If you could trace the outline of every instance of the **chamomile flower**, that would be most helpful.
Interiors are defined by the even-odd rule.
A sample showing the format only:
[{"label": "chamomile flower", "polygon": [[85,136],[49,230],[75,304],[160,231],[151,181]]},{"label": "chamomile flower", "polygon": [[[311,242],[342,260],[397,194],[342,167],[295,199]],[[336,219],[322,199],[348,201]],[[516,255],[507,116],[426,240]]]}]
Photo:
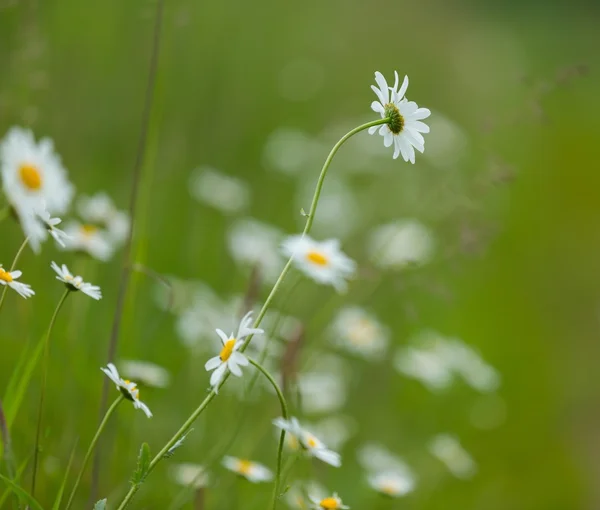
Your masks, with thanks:
[{"label": "chamomile flower", "polygon": [[429,133],[429,127],[421,121],[431,115],[430,109],[420,108],[415,102],[409,101],[404,97],[408,86],[408,79],[406,75],[399,89],[399,77],[395,71],[395,83],[393,87],[389,87],[387,82],[380,72],[376,72],[375,77],[378,87],[372,85],[371,87],[379,100],[371,103],[372,110],[380,114],[382,118],[390,118],[386,124],[369,128],[369,134],[373,134],[378,131],[384,139],[384,146],[389,147],[394,145],[394,151],[393,158],[395,159],[401,154],[405,161],[415,162],[415,148],[422,153],[424,149],[424,139],[421,133]]},{"label": "chamomile flower", "polygon": [[52,218],[48,211],[45,207],[37,213],[39,218],[46,230],[62,248],[66,247],[66,242],[68,242],[70,238],[64,231],[55,227],[60,224],[61,224],[62,220],[58,217]]},{"label": "chamomile flower", "polygon": [[434,239],[430,230],[417,220],[409,219],[395,221],[376,227],[369,236],[368,248],[369,256],[375,265],[383,269],[401,269],[410,265],[422,265],[430,260],[434,249]]},{"label": "chamomile flower", "polygon": [[82,196],[77,201],[77,209],[80,216],[86,224],[93,225],[99,229],[103,229],[108,235],[111,241],[118,245],[125,241],[129,232],[130,224],[129,218],[126,212],[118,210],[109,195],[103,192],[99,192],[91,196]]},{"label": "chamomile flower", "polygon": [[163,388],[168,387],[170,380],[170,374],[165,368],[150,362],[138,360],[125,360],[120,363],[121,371],[129,377],[137,380],[141,383],[150,387]]},{"label": "chamomile flower", "polygon": [[242,180],[222,173],[210,167],[201,167],[196,169],[190,178],[189,185],[191,195],[200,202],[210,206],[226,214],[233,214],[238,213],[246,209],[250,202],[250,191],[247,183]]},{"label": "chamomile flower", "polygon": [[114,253],[115,247],[106,230],[90,223],[91,224],[83,224],[76,221],[71,221],[65,225],[65,232],[69,237],[65,249],[69,251],[76,251],[85,253],[89,255],[93,258],[104,262],[108,261]]},{"label": "chamomile flower", "polygon": [[232,456],[225,456],[222,462],[223,466],[228,469],[254,483],[267,482],[272,480],[273,474],[267,467],[259,463],[244,459],[240,459]]},{"label": "chamomile flower", "polygon": [[117,388],[123,395],[126,399],[131,401],[136,409],[140,409],[145,413],[148,418],[152,417],[152,414],[147,405],[140,401],[139,396],[139,390],[137,387],[136,383],[121,378],[117,369],[114,364],[109,363],[106,368],[101,368],[102,371],[115,383]]},{"label": "chamomile flower", "polygon": [[273,424],[277,427],[288,432],[297,439],[301,447],[309,455],[319,459],[326,463],[336,467],[341,467],[341,456],[337,453],[327,448],[326,445],[310,432],[303,428],[295,417],[288,420],[280,417],[274,420]]},{"label": "chamomile flower", "polygon": [[334,320],[330,329],[330,335],[335,344],[351,352],[362,356],[368,359],[377,359],[382,357],[386,350],[389,342],[389,330],[384,326],[371,314],[362,308],[353,306],[344,308],[339,311]]},{"label": "chamomile flower", "polygon": [[24,298],[26,299],[30,297],[36,293],[31,289],[30,285],[15,281],[17,279],[22,275],[22,272],[17,270],[13,271],[5,271],[0,264],[0,285],[7,286],[11,288]]},{"label": "chamomile flower", "polygon": [[450,472],[458,478],[465,479],[471,478],[477,472],[477,465],[470,455],[461,445],[459,441],[456,437],[449,434],[439,434],[432,439],[429,445],[429,449],[430,453],[444,463]]},{"label": "chamomile flower", "polygon": [[371,487],[378,492],[387,496],[395,498],[403,496],[413,491],[415,486],[415,482],[413,477],[404,472],[398,471],[382,471],[384,472],[375,473],[368,476],[368,482]]},{"label": "chamomile flower", "polygon": [[192,487],[196,489],[200,489],[205,487],[208,485],[210,478],[204,466],[191,463],[180,463],[172,466],[170,470],[170,475],[177,484],[187,487]]},{"label": "chamomile flower", "polygon": [[262,334],[264,330],[250,327],[252,322],[252,312],[248,312],[241,320],[236,337],[232,333],[229,337],[220,329],[215,329],[221,340],[223,346],[219,355],[208,360],[204,366],[207,371],[214,371],[211,376],[210,383],[216,393],[218,388],[228,369],[235,376],[240,377],[242,373],[240,366],[247,366],[249,361],[239,350],[243,345],[246,339],[249,335]]},{"label": "chamomile flower", "polygon": [[283,244],[283,251],[288,256],[293,256],[296,267],[318,283],[331,285],[339,292],[344,292],[347,287],[346,279],[352,276],[356,268],[356,263],[341,251],[339,241],[335,239],[331,239],[323,241],[317,241],[305,235],[295,235],[287,238]]},{"label": "chamomile flower", "polygon": [[329,510],[348,509],[351,507],[344,505],[340,497],[336,493],[332,494],[334,495],[323,498],[316,497],[312,495],[310,497],[313,509],[322,510]]},{"label": "chamomile flower", "polygon": [[289,507],[300,510],[307,510],[310,504],[309,495],[318,497],[327,495],[327,492],[323,486],[317,482],[312,480],[310,481],[294,481],[287,492],[285,492],[285,501]]},{"label": "chamomile flower", "polygon": [[94,285],[88,282],[84,282],[81,276],[73,276],[66,265],[59,266],[53,261],[51,264],[52,269],[57,273],[56,279],[64,283],[70,291],[82,291],[83,293],[96,300],[100,300],[102,296],[100,287]]}]

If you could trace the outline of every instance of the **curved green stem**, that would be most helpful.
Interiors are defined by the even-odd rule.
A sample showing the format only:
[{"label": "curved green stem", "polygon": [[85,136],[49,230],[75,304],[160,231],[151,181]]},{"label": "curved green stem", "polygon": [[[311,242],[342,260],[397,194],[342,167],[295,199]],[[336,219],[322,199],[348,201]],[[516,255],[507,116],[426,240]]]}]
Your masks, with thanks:
[{"label": "curved green stem", "polygon": [[108,409],[97,430],[86,453],[81,467],[65,508],[65,510],[69,510],[73,502],[77,490],[92,453],[100,436],[110,417],[124,398],[124,394],[120,394],[119,396]]},{"label": "curved green stem", "polygon": [[[23,251],[28,243],[29,239],[27,236],[17,252],[9,270],[9,272],[13,271]],[[3,288],[2,293],[0,297],[0,311],[3,305],[6,293],[9,287],[5,285]]]},{"label": "curved green stem", "polygon": [[31,490],[31,496],[33,497],[35,492],[36,480],[39,452],[39,447],[41,432],[43,417],[43,411],[44,405],[48,371],[49,351],[49,345],[51,334],[59,312],[71,290],[66,289],[61,298],[54,312],[49,325],[44,343],[44,354],[42,372],[42,381],[40,397],[38,408],[38,412],[34,453]]},{"label": "curved green stem", "polygon": [[[273,495],[272,510],[276,509],[279,493],[282,465],[283,450],[286,431],[282,429],[280,436],[277,457],[277,466],[274,491]],[[269,381],[275,390],[280,402],[282,414],[284,419],[288,420],[288,407],[284,396],[276,382],[266,369],[257,362],[250,358],[248,358],[249,362],[259,370]]]}]

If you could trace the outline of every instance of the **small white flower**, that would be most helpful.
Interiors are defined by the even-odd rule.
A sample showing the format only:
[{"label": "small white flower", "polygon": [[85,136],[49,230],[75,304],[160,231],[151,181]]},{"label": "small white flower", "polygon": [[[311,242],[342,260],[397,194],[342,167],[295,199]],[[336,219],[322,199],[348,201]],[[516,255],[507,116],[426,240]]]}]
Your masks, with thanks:
[{"label": "small white flower", "polygon": [[429,127],[421,121],[431,115],[430,109],[420,108],[415,102],[409,101],[404,97],[408,86],[408,79],[406,75],[400,89],[398,75],[395,71],[395,83],[393,87],[389,87],[386,80],[380,72],[376,72],[375,77],[378,87],[370,86],[380,101],[373,101],[371,105],[372,110],[380,114],[382,118],[390,118],[389,122],[380,126],[369,127],[369,134],[373,134],[378,131],[380,135],[384,137],[384,144],[387,148],[394,144],[394,151],[393,158],[395,159],[401,154],[405,161],[415,162],[415,148],[422,153],[424,149],[424,139],[421,133],[429,133]]},{"label": "small white flower", "polygon": [[330,334],[335,344],[349,351],[362,356],[368,359],[379,359],[384,355],[388,345],[390,335],[388,329],[384,326],[372,315],[362,308],[356,307],[347,307],[340,310],[334,319],[330,330]]},{"label": "small white flower", "polygon": [[172,466],[170,470],[171,477],[178,484],[187,487],[193,487],[196,489],[200,489],[206,487],[209,482],[209,477],[204,466],[190,463],[180,463]]},{"label": "small white flower", "polygon": [[114,364],[109,363],[106,368],[101,368],[102,371],[115,383],[117,388],[123,395],[127,399],[131,401],[136,409],[140,409],[145,413],[148,418],[152,417],[152,414],[147,405],[140,401],[139,396],[139,390],[137,387],[136,383],[121,378]]},{"label": "small white flower", "polygon": [[415,482],[413,476],[407,476],[406,473],[394,471],[386,471],[369,475],[368,480],[370,486],[375,490],[387,496],[396,498],[406,495],[414,490]]},{"label": "small white flower", "polygon": [[326,496],[327,492],[324,487],[317,482],[313,481],[294,481],[289,489],[285,494],[285,499],[288,506],[300,510],[307,510],[311,503],[309,500],[309,494],[315,497],[320,498]]},{"label": "small white flower", "polygon": [[221,339],[223,346],[219,355],[208,360],[204,366],[207,371],[214,371],[211,376],[210,383],[216,393],[218,388],[228,369],[235,376],[240,377],[242,373],[240,366],[247,366],[249,363],[248,359],[238,350],[242,347],[246,339],[249,335],[262,334],[263,330],[250,327],[252,322],[251,312],[248,312],[241,321],[236,336],[232,333],[229,337],[220,329],[215,330]]},{"label": "small white flower", "polygon": [[369,237],[368,247],[369,257],[377,267],[385,269],[401,269],[409,265],[419,265],[428,262],[431,257],[434,247],[434,240],[430,230],[421,223],[415,220],[408,219],[395,221],[378,227],[372,231]]},{"label": "small white flower", "polygon": [[349,509],[350,507],[343,504],[341,499],[335,492],[333,495],[328,497],[322,498],[316,497],[312,495],[310,497],[311,503],[313,504],[312,508],[319,510],[328,510]]},{"label": "small white flower", "polygon": [[120,363],[121,370],[126,376],[136,380],[150,387],[163,388],[168,387],[170,380],[170,374],[165,368],[150,362],[138,360],[125,360]]},{"label": "small white flower", "polygon": [[113,242],[110,238],[107,231],[92,224],[82,224],[72,220],[65,225],[65,232],[69,237],[65,249],[69,251],[78,251],[86,253],[95,259],[105,262],[111,258],[115,250],[115,246]]},{"label": "small white flower", "polygon": [[15,281],[17,279],[22,275],[22,272],[17,270],[9,272],[4,270],[0,264],[0,285],[7,286],[11,288],[24,298],[26,299],[34,295],[36,293],[31,289],[30,285]]},{"label": "small white flower", "polygon": [[250,193],[247,184],[241,180],[224,174],[210,167],[200,167],[194,171],[190,179],[190,192],[193,197],[200,202],[208,205],[226,214],[234,214],[246,209],[250,201]]},{"label": "small white flower", "polygon": [[294,256],[294,264],[305,274],[319,283],[332,285],[339,292],[344,292],[347,287],[346,279],[352,276],[356,268],[356,263],[342,252],[338,240],[332,239],[319,242],[314,240],[308,236],[300,235],[287,237],[283,244],[284,253],[289,256]]},{"label": "small white flower", "polygon": [[62,248],[66,247],[66,242],[70,241],[70,237],[62,230],[55,227],[58,225],[63,221],[57,217],[53,218],[45,207],[37,213],[45,228],[55,240]]},{"label": "small white flower", "polygon": [[259,463],[230,456],[225,456],[222,462],[223,466],[254,483],[267,482],[272,480],[273,474],[267,467]]},{"label": "small white flower", "polygon": [[405,376],[419,380],[431,390],[436,391],[442,390],[448,387],[453,381],[453,372],[448,360],[444,358],[438,350],[434,349],[423,349],[412,347],[406,347],[398,350],[394,362],[396,369]]},{"label": "small white flower", "polygon": [[325,444],[321,441],[313,434],[302,427],[296,418],[292,417],[289,421],[281,417],[274,420],[273,424],[277,427],[289,433],[296,438],[300,445],[309,455],[319,459],[335,467],[341,467],[341,458],[339,454],[327,448]]},{"label": "small white flower", "polygon": [[57,274],[56,279],[64,283],[72,291],[80,291],[92,298],[99,301],[102,297],[101,288],[90,283],[84,282],[81,276],[73,276],[66,265],[64,263],[61,268],[52,260],[51,267]]},{"label": "small white flower", "polygon": [[429,445],[429,451],[444,464],[452,474],[458,478],[465,479],[471,478],[477,471],[477,466],[475,462],[469,454],[460,444],[459,440],[455,437],[449,434],[439,434],[432,439]]},{"label": "small white flower", "polygon": [[125,241],[128,235],[130,227],[130,221],[127,213],[117,209],[109,195],[103,192],[99,192],[92,196],[83,196],[78,199],[77,204],[77,208],[79,215],[85,223],[93,225],[106,231],[112,242],[119,245]]},{"label": "small white flower", "polygon": [[371,473],[378,473],[393,472],[401,475],[405,478],[413,480],[413,485],[415,477],[411,469],[403,459],[392,453],[388,449],[377,443],[371,442],[365,444],[358,449],[357,456],[359,463],[363,468]]}]

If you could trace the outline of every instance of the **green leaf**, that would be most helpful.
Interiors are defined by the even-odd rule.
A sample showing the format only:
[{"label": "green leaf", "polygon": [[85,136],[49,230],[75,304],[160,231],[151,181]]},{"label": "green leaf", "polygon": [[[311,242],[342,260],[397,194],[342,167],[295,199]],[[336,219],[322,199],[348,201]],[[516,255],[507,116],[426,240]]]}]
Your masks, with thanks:
[{"label": "green leaf", "polygon": [[137,467],[130,482],[134,485],[138,485],[143,483],[148,473],[151,460],[150,449],[148,443],[143,443],[141,447],[138,459]]},{"label": "green leaf", "polygon": [[[18,481],[25,470],[27,466],[30,459],[25,459],[21,464],[17,470],[16,477],[15,479]],[[12,492],[11,488],[7,488],[3,495],[0,498],[0,508],[2,508],[4,504]]]},{"label": "green leaf", "polygon": [[31,510],[43,510],[42,506],[28,493],[19,485],[2,475],[0,475],[0,479],[2,479],[12,490],[15,493],[23,500],[28,504]]},{"label": "green leaf", "polygon": [[70,470],[74,456],[76,450],[77,442],[76,442],[71,453],[64,477],[52,509],[55,510],[59,510],[62,498],[67,481]]},{"label": "green leaf", "polygon": [[99,501],[94,505],[94,509],[92,510],[106,510],[107,499],[106,498],[104,499]]}]

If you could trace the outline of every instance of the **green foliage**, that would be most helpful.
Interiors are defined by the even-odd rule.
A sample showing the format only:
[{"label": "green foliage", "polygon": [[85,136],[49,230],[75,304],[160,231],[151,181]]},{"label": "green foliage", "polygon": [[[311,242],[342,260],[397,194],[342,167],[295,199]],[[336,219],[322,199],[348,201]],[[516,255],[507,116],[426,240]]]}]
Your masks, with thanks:
[{"label": "green foliage", "polygon": [[148,473],[151,460],[150,448],[147,443],[143,443],[140,449],[138,457],[136,470],[134,472],[131,481],[132,486],[139,485],[143,483]]},{"label": "green foliage", "polygon": [[63,479],[53,506],[51,510],[59,510],[63,495],[66,485],[71,466],[76,452],[77,441],[72,450],[65,472]]},{"label": "green foliage", "polygon": [[43,510],[42,506],[38,503],[36,499],[32,497],[29,493],[16,483],[2,475],[0,475],[0,479],[4,481],[15,494],[23,501],[28,504],[31,510]]}]

